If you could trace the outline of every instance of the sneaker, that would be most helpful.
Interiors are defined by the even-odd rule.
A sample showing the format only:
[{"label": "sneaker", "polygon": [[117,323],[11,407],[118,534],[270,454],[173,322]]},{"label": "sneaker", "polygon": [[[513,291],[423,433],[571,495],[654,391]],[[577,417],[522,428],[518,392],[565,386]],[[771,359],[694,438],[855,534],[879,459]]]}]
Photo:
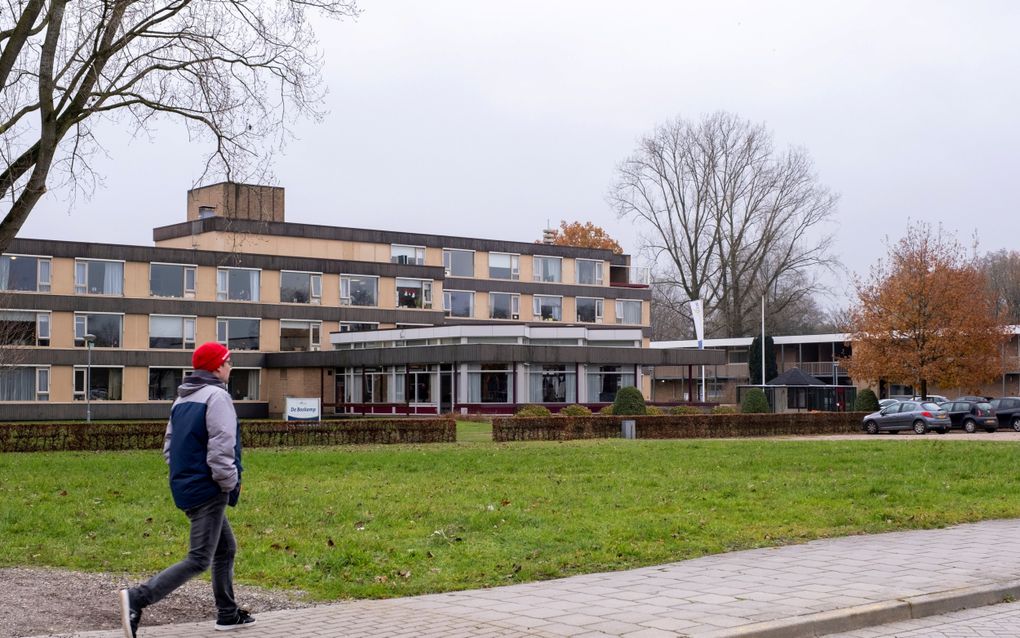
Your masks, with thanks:
[{"label": "sneaker", "polygon": [[126,638],[135,638],[142,613],[142,608],[135,603],[129,589],[121,589],[119,592],[119,599],[123,629]]},{"label": "sneaker", "polygon": [[216,620],[215,629],[221,631],[226,631],[238,629],[251,626],[256,623],[256,619],[245,610],[239,609],[235,617],[230,620]]}]

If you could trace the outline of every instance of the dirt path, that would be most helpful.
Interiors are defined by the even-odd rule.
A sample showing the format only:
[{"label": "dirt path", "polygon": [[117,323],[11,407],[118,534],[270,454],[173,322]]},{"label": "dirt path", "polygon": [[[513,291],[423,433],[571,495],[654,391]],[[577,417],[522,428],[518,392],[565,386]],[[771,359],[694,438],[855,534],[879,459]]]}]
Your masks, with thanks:
[{"label": "dirt path", "polygon": [[[0,568],[0,638],[14,638],[44,635],[65,635],[80,631],[120,628],[116,592],[127,584],[137,584],[138,578],[122,574],[86,573],[40,568]],[[216,615],[208,580],[194,580],[159,603],[145,610],[144,621],[146,625],[208,620],[212,624]],[[239,604],[254,614],[263,611],[310,606],[301,600],[300,592],[287,593],[236,585],[235,592]]]}]

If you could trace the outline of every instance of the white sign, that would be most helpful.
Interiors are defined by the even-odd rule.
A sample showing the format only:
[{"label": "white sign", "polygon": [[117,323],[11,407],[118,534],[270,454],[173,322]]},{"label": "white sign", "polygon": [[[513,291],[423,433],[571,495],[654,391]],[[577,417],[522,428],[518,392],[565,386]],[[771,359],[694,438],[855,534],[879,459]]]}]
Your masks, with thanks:
[{"label": "white sign", "polygon": [[699,349],[703,349],[704,335],[703,302],[700,300],[691,300],[690,305],[693,319],[695,326],[697,340]]},{"label": "white sign", "polygon": [[320,421],[320,398],[298,398],[286,397],[285,420],[290,421],[300,420],[305,421]]}]

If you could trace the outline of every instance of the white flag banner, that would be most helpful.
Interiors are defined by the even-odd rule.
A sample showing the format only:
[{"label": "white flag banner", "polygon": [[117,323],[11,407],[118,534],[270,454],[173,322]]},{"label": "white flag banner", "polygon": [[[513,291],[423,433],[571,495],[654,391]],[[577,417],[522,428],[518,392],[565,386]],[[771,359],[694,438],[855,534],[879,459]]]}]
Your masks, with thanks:
[{"label": "white flag banner", "polygon": [[699,300],[691,300],[690,303],[692,315],[695,326],[697,340],[699,349],[703,349],[704,335],[703,301]]}]

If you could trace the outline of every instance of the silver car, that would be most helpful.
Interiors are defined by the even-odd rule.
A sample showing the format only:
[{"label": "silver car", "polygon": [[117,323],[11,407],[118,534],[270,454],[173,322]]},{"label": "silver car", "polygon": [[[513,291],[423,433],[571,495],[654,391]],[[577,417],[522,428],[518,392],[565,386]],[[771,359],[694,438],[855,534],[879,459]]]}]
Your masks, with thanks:
[{"label": "silver car", "polygon": [[952,422],[947,412],[934,402],[902,401],[885,407],[878,412],[867,415],[863,420],[863,429],[869,434],[877,434],[882,431],[897,432],[903,430],[912,430],[917,434],[925,434],[929,431],[933,430],[941,434],[947,433],[950,429]]}]

